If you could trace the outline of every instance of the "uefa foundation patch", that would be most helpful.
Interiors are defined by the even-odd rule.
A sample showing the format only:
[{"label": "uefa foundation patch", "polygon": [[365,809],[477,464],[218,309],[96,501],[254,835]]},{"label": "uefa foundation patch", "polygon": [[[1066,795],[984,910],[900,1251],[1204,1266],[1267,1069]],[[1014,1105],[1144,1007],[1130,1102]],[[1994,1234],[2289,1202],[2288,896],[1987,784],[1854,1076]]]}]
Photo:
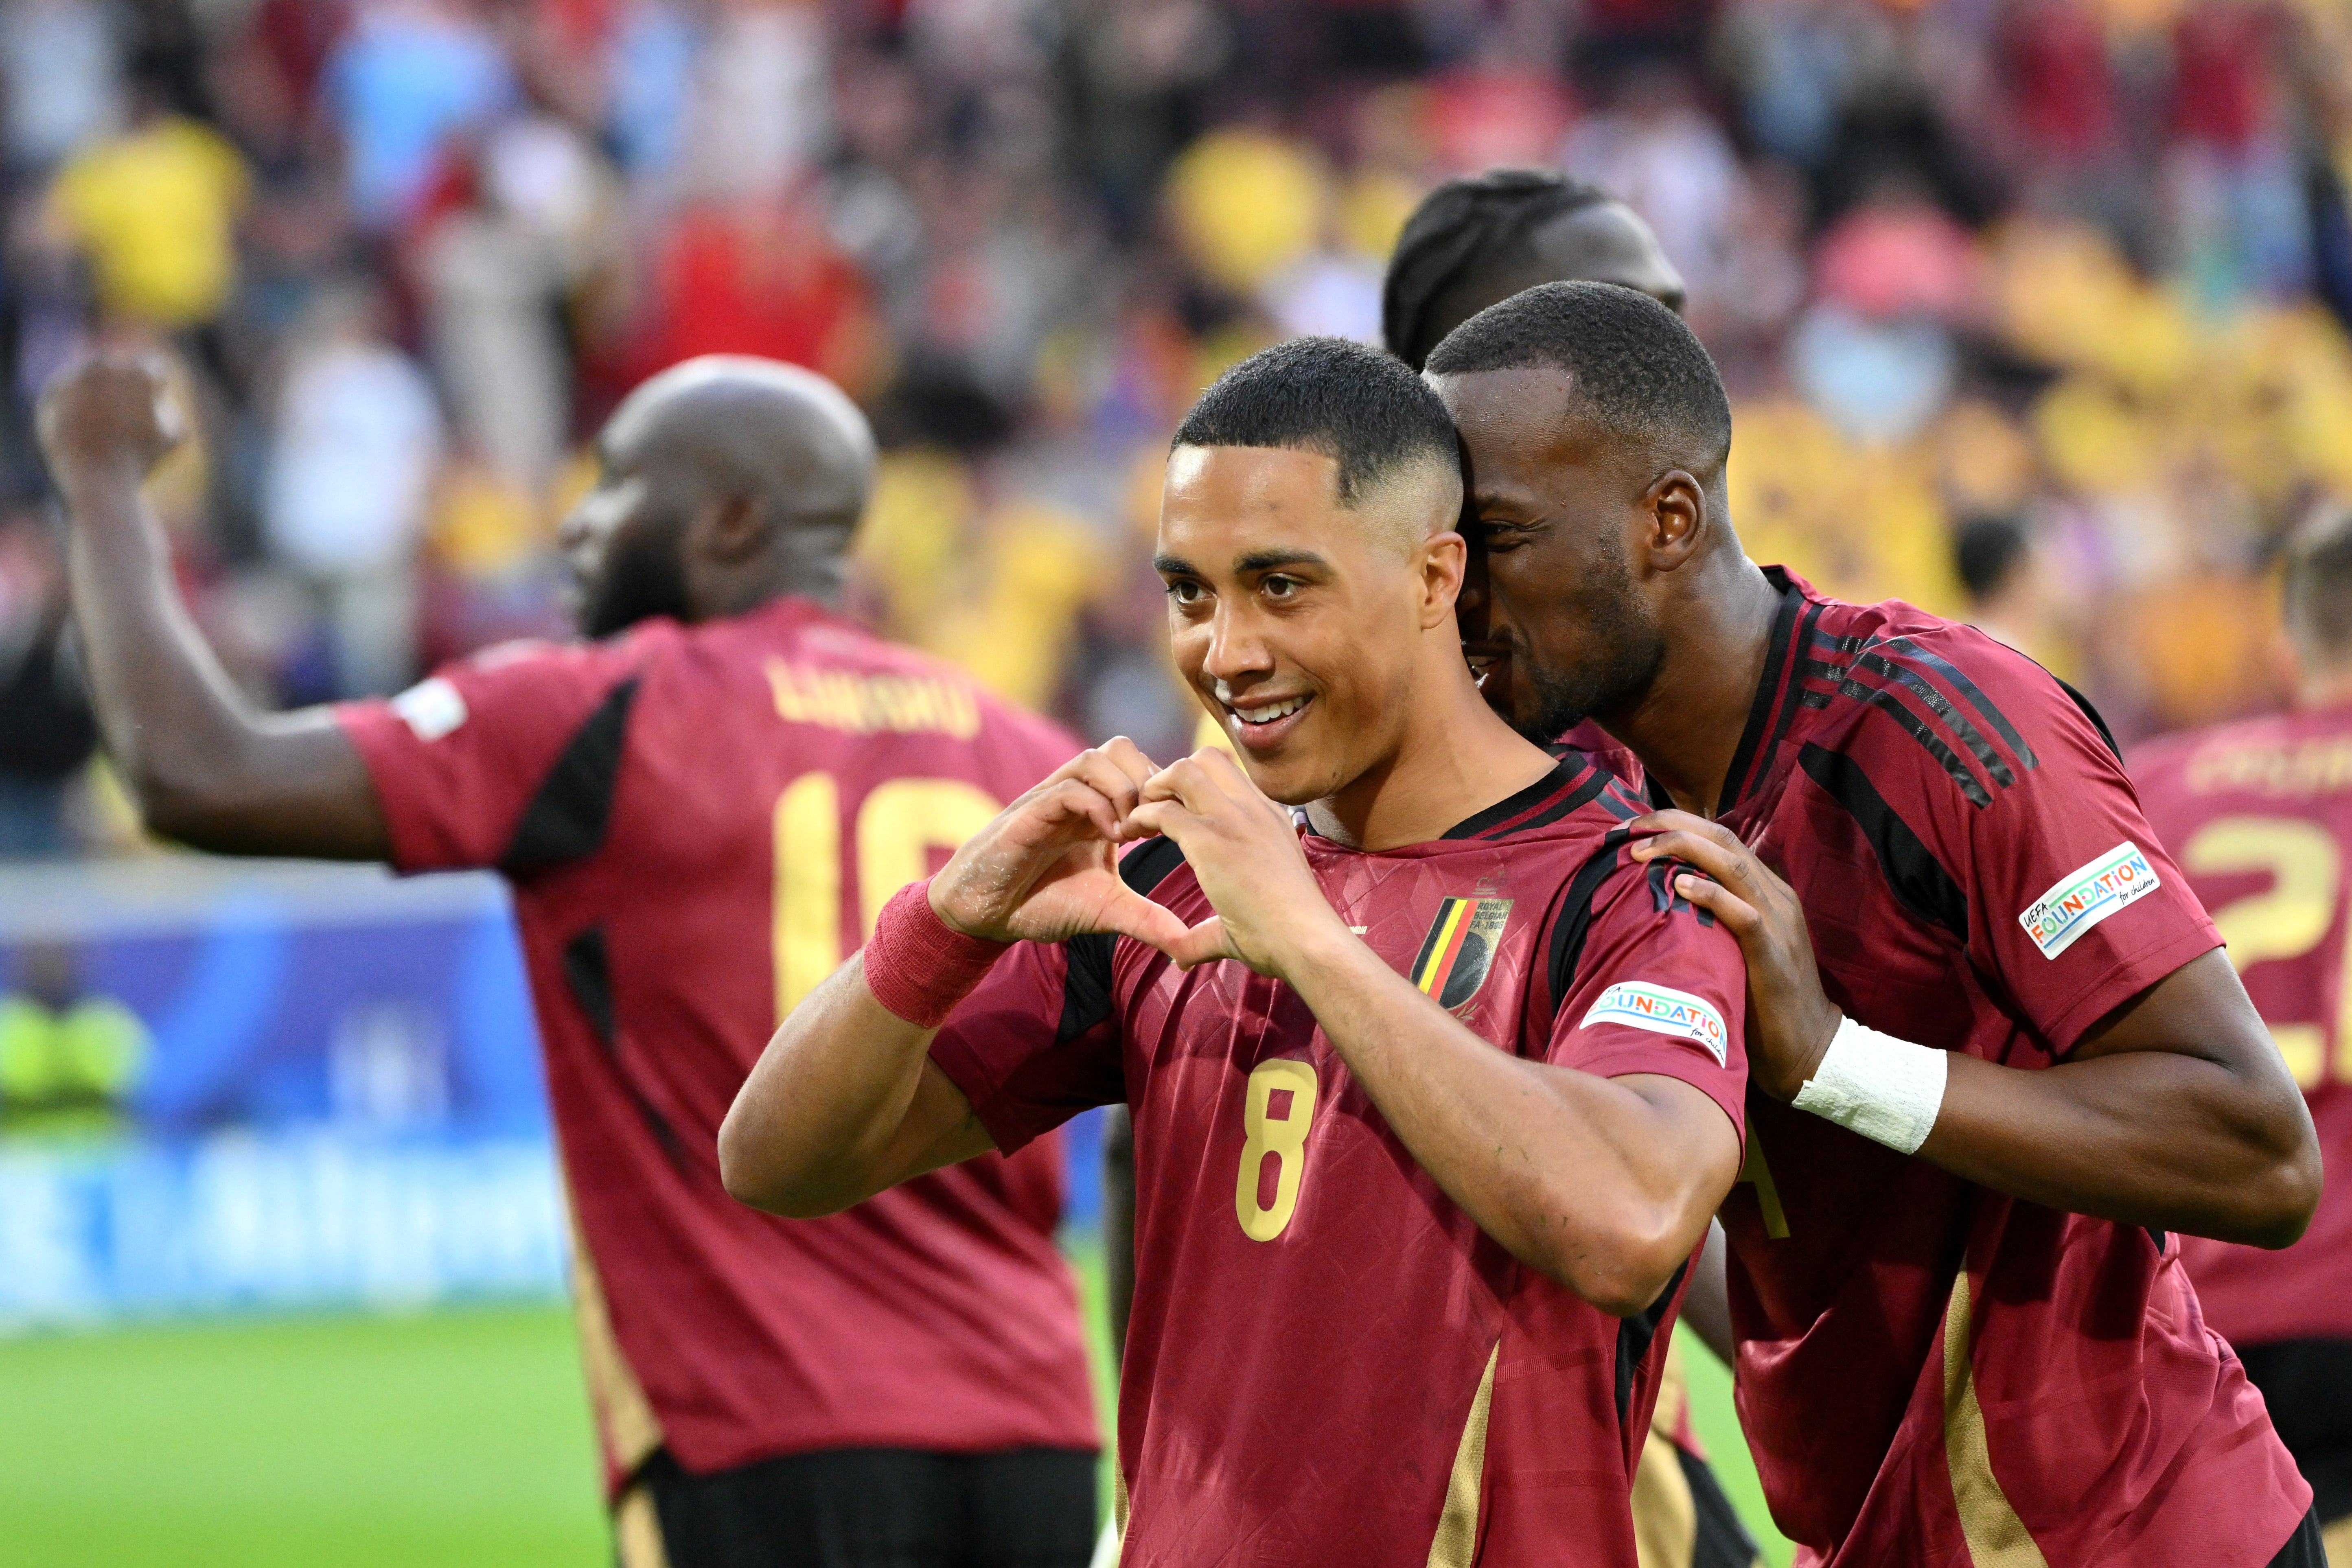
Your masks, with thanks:
[{"label": "uefa foundation patch", "polygon": [[1727,1065],[1727,1029],[1720,1013],[1704,999],[1671,987],[1643,982],[1622,982],[1608,987],[1589,1009],[1579,1026],[1587,1028],[1598,1023],[1622,1024],[1692,1041],[1706,1049],[1720,1065]]},{"label": "uefa foundation patch", "polygon": [[2128,840],[2060,879],[2017,919],[2045,957],[2054,960],[2087,931],[2158,887],[2158,877],[2143,852]]}]

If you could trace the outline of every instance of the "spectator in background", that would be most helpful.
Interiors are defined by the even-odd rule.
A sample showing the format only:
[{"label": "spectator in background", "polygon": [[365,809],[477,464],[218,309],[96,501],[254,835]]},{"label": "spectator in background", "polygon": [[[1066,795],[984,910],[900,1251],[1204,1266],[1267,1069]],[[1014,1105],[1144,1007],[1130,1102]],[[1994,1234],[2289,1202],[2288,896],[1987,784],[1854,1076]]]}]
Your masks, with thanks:
[{"label": "spectator in background", "polygon": [[485,126],[515,100],[517,88],[508,57],[467,0],[370,0],[327,65],[324,83],[331,115],[342,141],[349,203],[363,226],[381,234],[407,217],[425,191],[446,138]]},{"label": "spectator in background", "polygon": [[284,559],[312,583],[324,605],[333,645],[336,689],[345,697],[384,694],[404,687],[415,674],[417,605],[417,550],[444,443],[440,412],[424,373],[385,338],[381,301],[362,285],[326,289],[314,302],[290,352],[276,400],[265,515],[268,540]]},{"label": "spectator in background", "polygon": [[2012,516],[1990,516],[1973,519],[1960,525],[1954,539],[1955,567],[1966,601],[1965,621],[1996,639],[2046,664],[2051,661],[2053,595],[2042,556],[2026,525]]},{"label": "spectator in background", "polygon": [[72,784],[95,752],[96,729],[66,638],[68,605],[57,550],[41,521],[27,513],[0,521],[0,858],[64,856],[79,847],[71,821]]},{"label": "spectator in background", "polygon": [[166,83],[152,75],[131,82],[129,123],[121,132],[90,143],[62,165],[50,193],[50,216],[59,236],[89,260],[98,304],[110,320],[171,331],[204,328],[215,321],[228,302],[236,282],[236,222],[249,192],[249,174],[238,152],[212,127],[172,110]]},{"label": "spectator in background", "polygon": [[17,954],[16,987],[0,998],[0,1130],[11,1136],[91,1137],[121,1131],[128,1100],[145,1072],[152,1052],[152,1038],[143,1022],[122,1003],[85,990],[75,948],[61,941],[26,942]]},{"label": "spectator in background", "polygon": [[116,113],[120,47],[113,17],[107,7],[91,0],[12,0],[0,6],[0,101],[4,101],[7,162],[17,170],[47,170],[77,147],[103,134]]}]

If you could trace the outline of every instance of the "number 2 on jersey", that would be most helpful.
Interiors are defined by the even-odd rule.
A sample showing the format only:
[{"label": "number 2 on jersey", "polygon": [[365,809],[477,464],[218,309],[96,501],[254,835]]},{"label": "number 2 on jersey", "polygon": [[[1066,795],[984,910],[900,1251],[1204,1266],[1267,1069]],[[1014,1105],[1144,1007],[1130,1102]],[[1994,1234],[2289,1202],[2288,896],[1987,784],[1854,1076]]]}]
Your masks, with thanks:
[{"label": "number 2 on jersey", "polygon": [[[1303,1176],[1305,1146],[1316,1106],[1318,1081],[1312,1065],[1293,1058],[1264,1060],[1252,1071],[1246,1083],[1244,1113],[1245,1139],[1237,1173],[1235,1203],[1241,1228],[1253,1241],[1270,1241],[1283,1233],[1296,1212]],[[1266,1192],[1270,1175],[1273,1192]]]},{"label": "number 2 on jersey", "polygon": [[[2334,835],[2318,824],[2294,818],[2231,816],[2212,820],[2189,837],[2180,859],[2186,869],[2200,876],[2263,871],[2273,879],[2270,890],[2241,898],[2213,911],[2213,919],[2240,972],[2265,960],[2292,960],[2309,953],[2334,926],[2342,894],[2341,853]],[[2299,1086],[2310,1088],[2327,1079],[2326,1028],[2322,1022],[2265,1021]],[[2337,963],[2336,1078],[2352,1079],[2352,926],[2347,924],[2347,947]]]},{"label": "number 2 on jersey", "polygon": [[[779,795],[774,812],[772,944],[778,1019],[840,965],[843,870],[838,784],[829,773],[813,772],[795,780]],[[952,852],[996,815],[1001,806],[987,793],[962,780],[895,777],[876,786],[861,803],[853,832],[857,857],[861,935],[870,936],[884,904],[906,884],[926,876],[932,849]]]}]

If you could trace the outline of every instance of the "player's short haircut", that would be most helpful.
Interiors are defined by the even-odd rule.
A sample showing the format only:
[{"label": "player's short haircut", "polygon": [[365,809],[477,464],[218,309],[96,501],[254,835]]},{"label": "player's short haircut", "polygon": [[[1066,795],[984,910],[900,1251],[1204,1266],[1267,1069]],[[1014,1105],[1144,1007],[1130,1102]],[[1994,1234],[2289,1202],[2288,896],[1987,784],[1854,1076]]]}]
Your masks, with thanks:
[{"label": "player's short haircut", "polygon": [[2284,613],[2287,631],[2307,658],[2336,665],[2352,658],[2352,506],[2331,502],[2323,506],[2292,534],[2284,551]]},{"label": "player's short haircut", "polygon": [[1536,234],[1558,217],[1612,200],[1602,189],[1554,171],[1507,167],[1447,181],[1430,193],[1408,219],[1389,264],[1382,297],[1382,336],[1389,350],[1412,367],[1420,368],[1441,336],[1432,317],[1432,304],[1465,279],[1516,274],[1536,260]]},{"label": "player's short haircut", "polygon": [[1433,376],[1551,366],[1567,374],[1591,417],[1612,442],[1628,444],[1659,465],[1683,467],[1702,479],[1720,468],[1731,448],[1732,425],[1728,401],[1717,367],[1688,326],[1673,311],[1645,294],[1615,284],[1579,281],[1539,284],[1486,309],[1449,333],[1431,354],[1426,368]]},{"label": "player's short haircut", "polygon": [[1439,464],[1459,482],[1459,447],[1451,416],[1433,389],[1402,363],[1381,350],[1334,337],[1302,337],[1258,352],[1224,373],[1201,397],[1178,430],[1171,446],[1308,449],[1335,458],[1339,504],[1352,510],[1382,484],[1408,470]]}]

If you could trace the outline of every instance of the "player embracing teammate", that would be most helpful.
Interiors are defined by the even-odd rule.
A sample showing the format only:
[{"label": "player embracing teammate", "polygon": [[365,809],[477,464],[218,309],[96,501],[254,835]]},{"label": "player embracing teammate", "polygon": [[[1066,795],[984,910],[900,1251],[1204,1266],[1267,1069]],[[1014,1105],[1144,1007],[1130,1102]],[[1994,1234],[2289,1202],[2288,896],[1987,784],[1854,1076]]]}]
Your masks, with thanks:
[{"label": "player embracing teammate", "polygon": [[1485,574],[1463,617],[1488,694],[1532,738],[1593,718],[1643,763],[1654,806],[1633,854],[1690,862],[1665,883],[1737,933],[1749,963],[1750,1132],[1741,1182],[1723,1207],[1740,1410],[1776,1520],[1815,1564],[2318,1565],[2311,1497],[2233,1354],[2204,1326],[2176,1232],[2282,1246],[2302,1232],[2317,1196],[2318,1156],[2309,1117],[2184,877],[2149,830],[2097,717],[2055,679],[1984,636],[1901,605],[1848,605],[1743,557],[1723,500],[1731,422],[1712,362],[1673,312],[1624,288],[1551,283],[1475,315],[1430,354],[1428,374],[1461,428]]}]

